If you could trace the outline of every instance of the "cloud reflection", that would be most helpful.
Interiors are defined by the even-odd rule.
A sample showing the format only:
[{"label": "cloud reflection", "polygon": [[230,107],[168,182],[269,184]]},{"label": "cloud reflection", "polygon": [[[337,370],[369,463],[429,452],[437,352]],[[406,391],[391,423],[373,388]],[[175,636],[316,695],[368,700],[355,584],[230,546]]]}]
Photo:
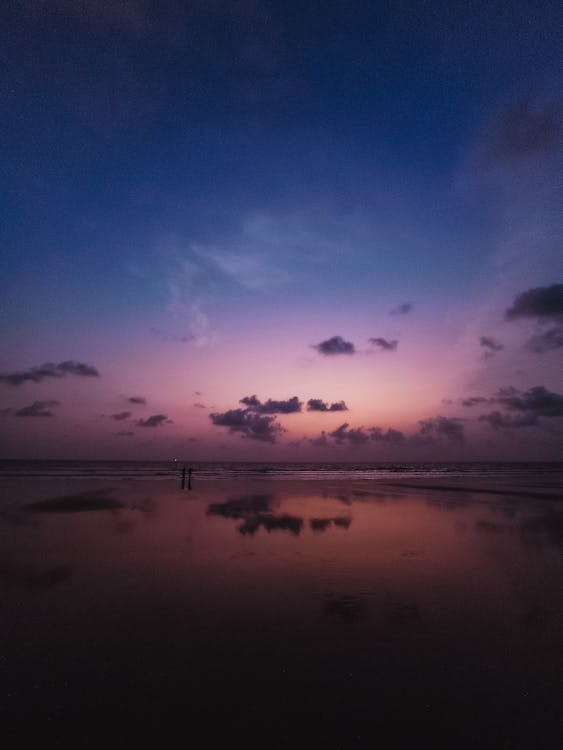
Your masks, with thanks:
[{"label": "cloud reflection", "polygon": [[254,535],[261,527],[269,533],[277,530],[286,531],[299,536],[304,523],[302,517],[285,514],[278,514],[271,512],[276,498],[272,495],[265,495],[257,494],[232,498],[222,503],[216,503],[210,504],[207,510],[207,515],[218,516],[233,520],[242,520],[243,522],[238,528],[239,533],[243,535]]}]

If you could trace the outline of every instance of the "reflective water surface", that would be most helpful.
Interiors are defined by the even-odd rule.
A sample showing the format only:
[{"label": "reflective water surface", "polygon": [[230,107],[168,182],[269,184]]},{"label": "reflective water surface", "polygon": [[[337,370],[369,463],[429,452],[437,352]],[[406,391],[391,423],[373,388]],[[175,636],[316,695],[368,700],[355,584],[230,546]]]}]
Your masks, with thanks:
[{"label": "reflective water surface", "polygon": [[284,481],[194,482],[190,492],[174,481],[51,480],[3,480],[0,531],[2,731],[22,745],[97,748],[143,743],[191,747],[332,748],[441,746],[456,747],[556,747],[559,722],[563,509],[556,495],[547,496],[402,486],[364,481]]}]

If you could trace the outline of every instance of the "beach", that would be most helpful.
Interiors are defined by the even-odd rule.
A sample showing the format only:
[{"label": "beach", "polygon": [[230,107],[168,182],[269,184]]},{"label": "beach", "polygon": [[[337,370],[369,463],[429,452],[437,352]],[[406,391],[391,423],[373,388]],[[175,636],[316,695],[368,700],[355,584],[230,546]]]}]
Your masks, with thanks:
[{"label": "beach", "polygon": [[104,475],[2,476],[0,583],[4,613],[1,626],[4,730],[20,744],[97,749],[147,741],[159,746],[310,748],[412,747],[422,742],[449,747],[555,747],[559,729],[558,696],[560,687],[562,510],[559,480],[543,473],[510,487],[505,479],[428,477],[309,479],[249,476],[202,479],[195,470],[191,489],[182,489],[177,473],[143,480]]}]

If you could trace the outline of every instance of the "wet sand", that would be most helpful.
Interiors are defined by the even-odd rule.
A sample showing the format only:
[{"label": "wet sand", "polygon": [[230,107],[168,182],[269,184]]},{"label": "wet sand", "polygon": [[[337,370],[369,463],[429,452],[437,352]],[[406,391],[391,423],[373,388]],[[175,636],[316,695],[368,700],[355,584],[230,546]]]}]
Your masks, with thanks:
[{"label": "wet sand", "polygon": [[458,483],[345,481],[199,481],[194,476],[193,489],[181,491],[177,481],[3,480],[0,513],[0,563],[3,731],[10,747],[32,744],[79,748],[103,748],[142,743],[186,747],[351,748],[435,746],[459,747],[554,748],[558,743],[559,714],[563,517],[557,487],[483,485],[463,487]]}]

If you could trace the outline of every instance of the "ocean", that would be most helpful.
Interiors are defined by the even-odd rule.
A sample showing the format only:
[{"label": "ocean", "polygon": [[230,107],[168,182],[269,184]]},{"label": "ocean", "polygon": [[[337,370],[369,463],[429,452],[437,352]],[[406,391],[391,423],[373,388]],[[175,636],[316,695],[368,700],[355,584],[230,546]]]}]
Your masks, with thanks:
[{"label": "ocean", "polygon": [[[77,750],[152,745],[157,747],[356,750],[383,746],[408,750],[414,747],[548,749],[560,746],[560,649],[562,641],[563,463],[243,463],[83,461],[1,461],[0,466],[0,718],[6,747],[56,747]],[[182,482],[182,468],[192,468],[191,482]]]},{"label": "ocean", "polygon": [[261,479],[275,480],[288,479],[312,481],[332,479],[351,480],[423,479],[438,480],[442,478],[453,479],[472,479],[481,481],[532,482],[563,488],[563,462],[427,462],[423,463],[281,462],[227,462],[147,461],[22,460],[0,460],[0,478],[51,477],[88,479],[168,479],[178,476],[184,467],[191,468],[195,477],[202,481],[214,480]]}]

